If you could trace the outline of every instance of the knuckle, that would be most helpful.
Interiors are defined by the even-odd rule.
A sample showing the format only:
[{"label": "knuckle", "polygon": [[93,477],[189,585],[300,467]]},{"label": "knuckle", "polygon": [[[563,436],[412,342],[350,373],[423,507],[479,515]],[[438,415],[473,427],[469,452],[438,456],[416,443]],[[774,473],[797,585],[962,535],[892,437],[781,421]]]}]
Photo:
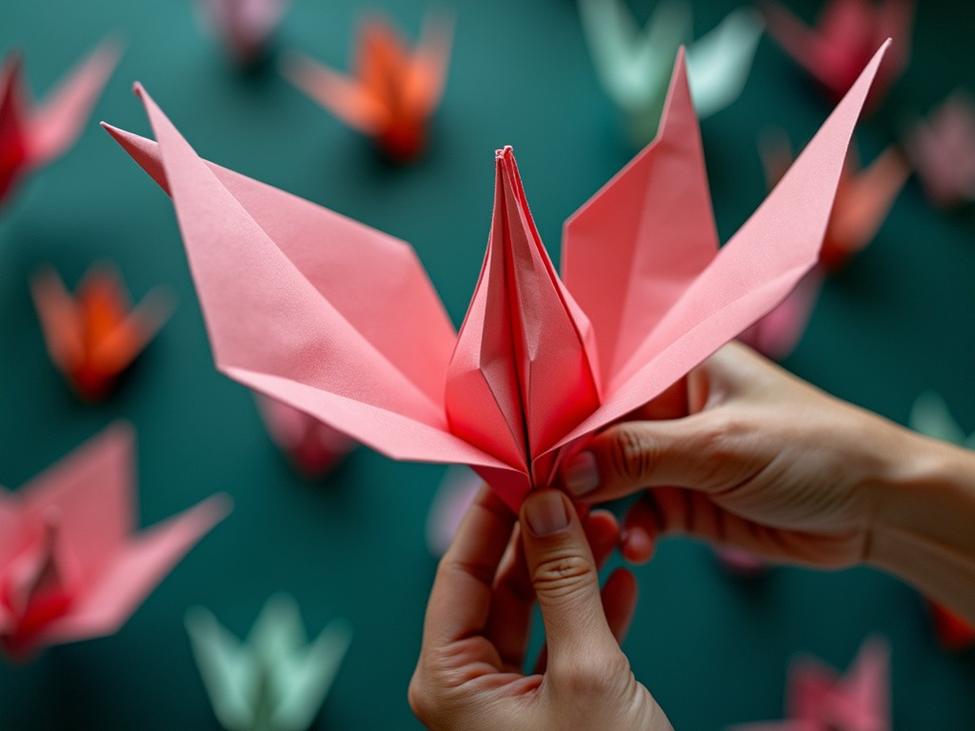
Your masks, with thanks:
[{"label": "knuckle", "polygon": [[611,444],[610,455],[613,471],[622,478],[630,482],[638,482],[647,476],[654,462],[655,446],[654,441],[635,425],[621,425],[615,429]]},{"label": "knuckle", "polygon": [[702,447],[707,450],[709,456],[717,458],[729,457],[736,453],[741,440],[749,431],[749,426],[746,419],[739,414],[728,411],[716,411],[712,413],[704,426],[702,436],[703,443]]},{"label": "knuckle", "polygon": [[596,581],[596,570],[591,560],[580,552],[568,552],[545,558],[536,565],[532,572],[532,579],[537,595],[554,599],[573,595],[590,586]]}]

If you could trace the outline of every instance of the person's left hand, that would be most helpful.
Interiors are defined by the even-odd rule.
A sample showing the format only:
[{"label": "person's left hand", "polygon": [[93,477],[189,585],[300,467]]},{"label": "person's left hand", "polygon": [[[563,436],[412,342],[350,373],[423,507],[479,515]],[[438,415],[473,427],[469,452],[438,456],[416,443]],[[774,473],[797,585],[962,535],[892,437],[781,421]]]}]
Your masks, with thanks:
[{"label": "person's left hand", "polygon": [[[646,688],[636,681],[618,642],[626,630],[636,602],[636,582],[627,569],[616,569],[599,593],[598,565],[619,541],[619,525],[610,513],[597,510],[581,521],[569,499],[556,490],[532,491],[522,507],[520,524],[501,501],[485,487],[472,506],[438,569],[427,610],[421,654],[409,690],[409,702],[416,716],[430,729],[475,731],[501,729],[642,729],[672,731],[669,722]],[[532,607],[537,598],[541,609],[547,642],[534,674],[523,674]]]}]

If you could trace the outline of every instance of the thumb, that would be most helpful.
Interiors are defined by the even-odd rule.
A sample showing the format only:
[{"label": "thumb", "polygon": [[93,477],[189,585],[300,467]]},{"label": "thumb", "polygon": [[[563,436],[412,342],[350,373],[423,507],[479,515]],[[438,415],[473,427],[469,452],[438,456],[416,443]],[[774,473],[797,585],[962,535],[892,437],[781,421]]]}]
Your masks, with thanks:
[{"label": "thumb", "polygon": [[526,561],[543,619],[549,656],[548,666],[551,672],[574,667],[584,658],[612,656],[621,652],[608,624],[599,591],[597,567],[581,522],[572,504],[562,492],[550,488],[530,492],[523,505],[520,516]]}]

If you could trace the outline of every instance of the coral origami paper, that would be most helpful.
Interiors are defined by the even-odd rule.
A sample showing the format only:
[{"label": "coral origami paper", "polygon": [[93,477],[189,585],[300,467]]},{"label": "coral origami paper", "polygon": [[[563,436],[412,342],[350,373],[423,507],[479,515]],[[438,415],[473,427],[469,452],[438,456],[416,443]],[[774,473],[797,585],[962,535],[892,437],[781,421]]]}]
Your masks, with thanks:
[{"label": "coral origami paper", "polygon": [[116,424],[14,493],[0,489],[0,645],[10,655],[21,658],[45,646],[107,635],[116,632],[156,585],[189,550],[228,512],[227,499],[217,496],[142,533],[134,533],[136,513],[133,434],[129,428]]},{"label": "coral origami paper", "polygon": [[842,677],[831,669],[812,659],[802,659],[794,661],[789,671],[787,709],[788,720],[782,721],[735,725],[728,731],[890,731],[889,650],[886,641],[874,637],[863,644],[850,670]]},{"label": "coral origami paper", "polygon": [[312,643],[307,640],[297,604],[291,596],[279,595],[268,599],[245,644],[238,641],[204,608],[194,608],[187,614],[186,623],[195,658],[216,716],[222,727],[228,731],[306,731],[312,724],[332,684],[350,643],[352,632],[346,621],[334,620]]},{"label": "coral origami paper", "polygon": [[200,158],[145,91],[139,90],[158,143],[108,126],[115,139],[172,197],[219,369],[249,387],[300,409],[394,458],[468,464],[511,506],[517,506],[532,487],[554,484],[560,458],[596,431],[648,402],[778,304],[816,261],[852,131],[883,54],[882,48],[778,185],[740,230],[719,251],[696,115],[692,106],[683,54],[679,54],[658,138],[565,223],[561,279],[549,258],[530,214],[526,193],[510,147],[496,152],[494,212],[483,267],[463,324],[456,334],[413,250],[402,241]]},{"label": "coral origami paper", "polygon": [[314,477],[325,474],[356,445],[353,440],[307,413],[285,403],[263,397],[258,397],[258,407],[269,436],[305,476]]},{"label": "coral origami paper", "polygon": [[907,139],[906,148],[926,194],[936,204],[943,207],[954,207],[975,200],[975,104],[968,94],[959,91],[954,93],[924,121],[917,124]]},{"label": "coral origami paper", "polygon": [[24,88],[20,57],[14,53],[9,56],[0,72],[0,204],[8,197],[16,184],[24,175],[51,162],[72,146],[80,134],[94,104],[117,63],[119,53],[115,43],[104,42],[82,63],[40,104],[34,104]]},{"label": "coral origami paper", "polygon": [[[682,44],[689,41],[692,29],[690,5],[680,0],[665,0],[658,5],[645,27],[641,30],[622,0],[579,0],[580,17],[596,70],[606,92],[621,111],[634,144],[642,147],[655,135],[666,98],[673,59]],[[742,8],[731,13],[714,29],[688,46],[687,53],[688,76],[695,107],[700,118],[707,117],[730,105],[741,93],[747,80],[764,25],[760,15],[752,8]]]},{"label": "coral origami paper", "polygon": [[303,55],[294,53],[284,63],[283,72],[296,86],[347,124],[373,139],[380,149],[392,159],[406,161],[415,158],[426,147],[429,122],[443,95],[450,54],[452,32],[451,24],[441,17],[431,17],[425,24],[421,39],[415,49],[410,49],[394,28],[381,18],[372,18],[361,24],[352,74],[347,76],[334,71]]},{"label": "coral origami paper", "polygon": [[79,396],[88,401],[97,401],[108,394],[118,378],[148,344],[169,316],[171,305],[161,289],[152,290],[135,308],[130,305],[126,291],[115,269],[110,267],[92,267],[72,297],[53,268],[42,270],[32,280],[32,292],[50,358]]},{"label": "coral origami paper", "polygon": [[200,8],[206,21],[220,37],[227,49],[238,63],[246,65],[257,61],[263,54],[288,5],[288,0],[200,0]]},{"label": "coral origami paper", "polygon": [[879,44],[892,37],[894,44],[878,72],[868,105],[883,96],[908,62],[914,11],[914,0],[827,0],[814,27],[807,26],[776,0],[765,0],[763,5],[769,33],[793,59],[815,78],[834,100],[842,97]]}]

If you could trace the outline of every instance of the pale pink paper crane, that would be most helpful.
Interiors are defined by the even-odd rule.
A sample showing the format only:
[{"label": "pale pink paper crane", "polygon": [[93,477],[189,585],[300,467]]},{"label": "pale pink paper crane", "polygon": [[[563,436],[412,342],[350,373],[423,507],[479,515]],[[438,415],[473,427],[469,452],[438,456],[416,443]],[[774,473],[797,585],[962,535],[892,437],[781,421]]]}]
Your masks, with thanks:
[{"label": "pale pink paper crane", "polygon": [[9,55],[0,73],[0,204],[4,201],[16,183],[26,174],[49,163],[66,151],[78,138],[94,104],[117,63],[119,52],[115,43],[104,42],[62,81],[42,104],[33,104],[23,85],[20,56],[13,54]]},{"label": "pale pink paper crane", "polygon": [[355,446],[355,442],[342,433],[303,411],[282,402],[259,396],[257,402],[261,417],[269,436],[304,476],[317,477],[328,472]]},{"label": "pale pink paper crane", "polygon": [[915,126],[907,140],[906,148],[926,194],[936,205],[948,208],[975,201],[975,103],[968,94],[962,91],[956,91],[935,110],[928,118]]},{"label": "pale pink paper crane", "polygon": [[850,669],[842,676],[814,659],[801,659],[793,662],[789,672],[787,699],[787,720],[734,725],[728,731],[890,731],[889,650],[887,642],[877,637],[865,641]]},{"label": "pale pink paper crane", "polygon": [[112,127],[107,130],[172,197],[219,369],[243,384],[304,411],[394,458],[469,464],[513,507],[535,486],[553,484],[559,457],[597,430],[649,401],[775,306],[816,262],[849,140],[883,53],[882,48],[770,196],[719,252],[699,131],[690,97],[683,54],[678,57],[659,137],[565,223],[564,280],[559,278],[538,236],[511,148],[497,152],[494,212],[485,260],[465,321],[457,335],[415,254],[407,244],[340,215],[201,159],[144,90],[138,88],[158,143]]},{"label": "pale pink paper crane", "polygon": [[133,434],[127,426],[116,424],[14,493],[0,489],[0,646],[16,658],[50,645],[115,633],[161,579],[228,511],[227,498],[215,497],[144,532],[135,535],[135,487]]},{"label": "pale pink paper crane", "polygon": [[271,37],[278,26],[290,0],[199,0],[200,8],[206,21],[220,37],[227,49],[238,63],[249,64],[259,59],[266,50]]}]

